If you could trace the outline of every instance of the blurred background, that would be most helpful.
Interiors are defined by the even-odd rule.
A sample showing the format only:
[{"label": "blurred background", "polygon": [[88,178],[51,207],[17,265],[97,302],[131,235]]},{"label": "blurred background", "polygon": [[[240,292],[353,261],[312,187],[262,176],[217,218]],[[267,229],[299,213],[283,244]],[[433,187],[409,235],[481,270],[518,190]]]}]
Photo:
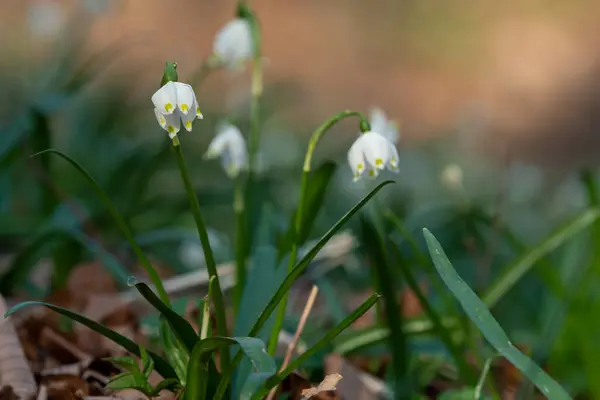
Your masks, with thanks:
[{"label": "blurred background", "polygon": [[[276,223],[284,229],[297,203],[301,165],[309,136],[316,125],[345,108],[366,111],[378,106],[400,124],[400,171],[395,189],[381,194],[381,200],[402,215],[409,230],[417,233],[426,225],[440,238],[457,268],[475,287],[483,287],[519,253],[486,231],[475,236],[464,213],[466,204],[500,217],[527,247],[535,245],[562,223],[588,206],[589,194],[584,183],[597,164],[600,141],[600,2],[592,0],[562,1],[514,0],[499,2],[408,0],[284,2],[256,0],[251,4],[261,21],[264,36],[265,94],[261,117],[260,174],[261,196],[272,204]],[[75,267],[98,259],[123,288],[129,272],[121,270],[100,248],[127,260],[126,245],[105,209],[76,171],[54,156],[28,157],[51,146],[68,154],[87,168],[124,214],[148,252],[172,275],[195,269],[203,258],[167,136],[156,124],[150,98],[159,85],[165,60],[178,61],[180,80],[192,82],[203,60],[211,54],[214,35],[234,14],[234,1],[174,0],[170,2],[111,0],[5,0],[0,17],[0,262],[4,273],[0,286],[3,295],[18,294],[28,299],[43,297],[64,285]],[[201,159],[219,121],[232,115],[247,134],[251,74],[244,72],[216,71],[195,88],[205,119],[195,124],[193,132],[180,134],[220,263],[233,260],[232,184],[217,163]],[[317,152],[316,163],[332,160],[339,162],[312,235],[316,239],[362,195],[369,184],[353,184],[345,155],[357,134],[355,121],[344,121],[326,136]],[[499,305],[494,313],[513,338],[525,346],[534,344],[543,324],[539,303],[546,287],[539,276],[531,273]],[[567,339],[554,351],[554,372],[573,387],[587,387],[569,368],[590,355]],[[333,281],[341,293],[361,291],[352,285],[367,273],[360,265]],[[600,374],[599,362],[588,362],[587,378]],[[573,317],[576,332],[586,323]]]}]

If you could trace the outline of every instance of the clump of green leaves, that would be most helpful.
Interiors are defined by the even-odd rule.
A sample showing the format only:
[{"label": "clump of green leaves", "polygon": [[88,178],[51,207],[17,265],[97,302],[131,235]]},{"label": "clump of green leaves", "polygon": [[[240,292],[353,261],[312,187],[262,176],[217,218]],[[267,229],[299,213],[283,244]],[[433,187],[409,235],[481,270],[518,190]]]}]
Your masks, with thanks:
[{"label": "clump of green leaves", "polygon": [[158,395],[163,390],[170,390],[176,393],[181,387],[179,379],[169,378],[163,380],[153,387],[148,381],[151,374],[154,369],[154,362],[144,347],[140,345],[141,362],[142,366],[141,368],[136,358],[128,356],[106,358],[122,368],[126,371],[111,378],[105,388],[111,390],[118,390],[130,388],[138,390],[151,398]]}]

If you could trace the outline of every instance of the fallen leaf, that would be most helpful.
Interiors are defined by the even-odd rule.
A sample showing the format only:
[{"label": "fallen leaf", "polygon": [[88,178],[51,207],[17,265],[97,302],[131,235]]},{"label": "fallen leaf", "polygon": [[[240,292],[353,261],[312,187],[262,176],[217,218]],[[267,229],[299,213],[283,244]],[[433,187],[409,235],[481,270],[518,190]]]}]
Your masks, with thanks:
[{"label": "fallen leaf", "polygon": [[322,392],[332,391],[336,391],[336,386],[341,379],[343,378],[341,374],[335,373],[326,376],[320,384],[316,387],[306,389],[302,390],[301,395],[309,399],[313,397]]},{"label": "fallen leaf", "polygon": [[[0,321],[0,354],[0,386],[10,385],[17,396],[25,399],[34,396],[37,392],[37,388],[33,373],[25,357],[20,340],[12,323],[12,318],[5,318]],[[7,310],[3,297],[0,294],[0,315],[4,315]]]}]

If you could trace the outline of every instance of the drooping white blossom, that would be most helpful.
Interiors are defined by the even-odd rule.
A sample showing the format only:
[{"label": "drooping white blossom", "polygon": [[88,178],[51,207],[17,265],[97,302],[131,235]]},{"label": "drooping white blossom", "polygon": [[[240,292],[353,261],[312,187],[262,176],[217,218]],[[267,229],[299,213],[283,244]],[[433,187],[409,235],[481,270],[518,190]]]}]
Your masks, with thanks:
[{"label": "drooping white blossom", "polygon": [[211,142],[204,158],[211,159],[220,157],[222,165],[228,176],[232,178],[236,177],[243,170],[247,169],[248,165],[248,155],[246,142],[240,131],[236,126],[229,123],[221,123],[217,128],[217,133],[215,137]]},{"label": "drooping white blossom", "polygon": [[374,179],[380,174],[378,173],[386,168],[394,172],[398,172],[398,153],[394,144],[388,139],[380,133],[373,131],[369,131],[360,135],[352,145],[348,152],[348,161],[353,173],[353,178],[356,183],[365,173],[367,177]]},{"label": "drooping white blossom", "polygon": [[171,139],[175,137],[180,130],[182,122],[184,127],[187,131],[191,131],[193,122],[196,117],[203,119],[193,88],[189,85],[184,83],[170,81],[161,87],[152,97],[155,115],[160,126],[168,132]]},{"label": "drooping white blossom", "polygon": [[442,184],[452,191],[460,190],[463,186],[463,170],[461,166],[455,163],[450,163],[444,167],[441,173],[441,178]]},{"label": "drooping white blossom", "polygon": [[252,57],[253,53],[253,47],[252,32],[250,24],[245,18],[237,18],[230,21],[217,32],[213,45],[213,54],[221,64],[230,69],[237,69],[243,66],[244,63]]},{"label": "drooping white blossom", "polygon": [[51,0],[35,0],[30,2],[28,13],[28,27],[33,36],[40,38],[50,39],[55,37],[63,28],[67,22],[65,8],[59,1]]},{"label": "drooping white blossom", "polygon": [[385,112],[379,108],[375,107],[370,110],[370,118],[371,130],[379,133],[388,139],[391,143],[396,144],[399,138],[399,128],[397,123],[393,120],[389,120]]}]

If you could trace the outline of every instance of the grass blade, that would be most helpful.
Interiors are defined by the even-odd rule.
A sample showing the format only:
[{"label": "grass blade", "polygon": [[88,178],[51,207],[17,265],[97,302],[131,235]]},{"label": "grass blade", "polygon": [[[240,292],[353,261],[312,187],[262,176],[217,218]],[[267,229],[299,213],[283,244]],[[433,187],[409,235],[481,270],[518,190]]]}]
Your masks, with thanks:
[{"label": "grass blade", "polygon": [[43,155],[47,153],[55,154],[62,158],[68,162],[83,175],[95,191],[112,215],[123,234],[126,238],[150,279],[157,289],[160,297],[163,302],[170,305],[170,301],[160,278],[148,259],[135,240],[133,235],[129,227],[119,212],[112,203],[107,195],[92,176],[88,173],[86,169],[70,157],[60,151],[53,149],[49,149],[35,154],[32,157]]},{"label": "grass blade", "polygon": [[479,329],[488,342],[503,356],[531,380],[546,397],[551,400],[565,400],[570,399],[569,394],[554,380],[536,364],[513,345],[504,331],[485,305],[455,271],[436,238],[425,228],[424,234],[431,257],[438,272],[444,282],[457,299],[469,317]]},{"label": "grass blade", "polygon": [[483,388],[485,384],[486,379],[489,373],[492,363],[496,357],[489,357],[485,362],[482,370],[477,384],[474,389],[474,396],[475,400],[479,400],[483,399],[482,394]]},{"label": "grass blade", "polygon": [[334,328],[328,332],[325,336],[289,364],[284,370],[268,379],[263,386],[253,397],[253,399],[259,399],[266,395],[269,391],[294,371],[307,360],[309,359],[324,347],[328,345],[341,333],[355,321],[367,312],[370,308],[374,306],[381,296],[376,293],[369,297],[366,301]]},{"label": "grass blade", "polygon": [[162,302],[146,284],[142,283],[138,283],[134,285],[141,295],[155,308],[156,308],[167,321],[176,336],[186,348],[190,354],[199,339],[193,327],[182,317],[172,310],[169,306]]},{"label": "grass blade", "polygon": [[[198,234],[201,244],[210,278],[214,278],[214,290],[212,300],[214,305],[216,320],[216,327],[219,335],[225,337],[228,335],[225,304],[214,257],[204,219],[201,212],[198,197],[192,185],[179,140],[176,136],[173,140],[173,147],[175,151],[179,169],[197,229]],[[221,367],[227,369],[230,361],[228,352],[221,352]]]},{"label": "grass blade", "polygon": [[537,261],[560,246],[566,241],[588,227],[596,221],[600,215],[600,210],[593,208],[585,211],[571,221],[552,232],[548,237],[505,269],[504,273],[494,282],[482,297],[482,299],[486,306],[490,308],[494,307],[502,297],[512,289],[527,272],[533,268]]},{"label": "grass blade", "polygon": [[[253,337],[257,335],[278,305],[281,300],[289,290],[298,277],[301,275],[318,253],[333,236],[340,230],[343,225],[363,207],[380,190],[385,186],[394,183],[394,181],[388,180],[380,184],[376,187],[362,199],[337,222],[297,264],[287,276],[279,288],[256,321],[248,336]],[[224,394],[231,378],[233,371],[242,358],[242,354],[238,352],[231,364],[229,372],[225,371],[223,378],[213,400],[220,400]]]},{"label": "grass blade", "polygon": [[[345,333],[339,337],[333,342],[334,348],[333,352],[342,355],[350,354],[361,349],[369,347],[380,343],[388,339],[390,334],[389,328],[383,326],[375,325],[370,327]],[[434,333],[434,324],[427,318],[417,317],[410,319],[405,319],[403,326],[403,331],[405,335],[424,335]],[[449,330],[453,330],[460,329],[459,322],[456,318],[446,317],[441,322],[444,329]]]},{"label": "grass blade", "polygon": [[302,273],[319,252],[325,245],[341,228],[351,217],[355,214],[380,190],[385,186],[395,181],[385,181],[376,187],[366,196],[360,201],[337,222],[298,263],[287,276],[275,294],[265,308],[255,323],[249,334],[252,337],[258,333],[264,324],[275,309],[284,295],[288,292],[295,281]]},{"label": "grass blade", "polygon": [[365,215],[361,219],[361,240],[364,244],[373,274],[373,278],[376,290],[381,291],[383,298],[383,311],[386,317],[382,318],[389,325],[390,333],[388,344],[392,357],[391,367],[393,371],[394,383],[396,398],[405,398],[406,392],[410,391],[408,379],[406,379],[408,375],[409,351],[406,338],[403,331],[402,312],[398,303],[398,278],[392,269],[383,237],[384,235],[377,224],[378,212],[374,210],[373,217],[370,221]]},{"label": "grass blade", "polygon": [[[44,306],[79,323],[109,339],[131,353],[141,358],[139,346],[128,338],[106,327],[95,321],[91,320],[84,316],[64,308],[43,302],[33,301],[19,303],[6,312],[5,318],[24,308],[32,306]],[[155,364],[155,370],[159,373],[166,379],[171,378],[178,378],[176,373],[166,360],[152,352],[149,353]]]}]

